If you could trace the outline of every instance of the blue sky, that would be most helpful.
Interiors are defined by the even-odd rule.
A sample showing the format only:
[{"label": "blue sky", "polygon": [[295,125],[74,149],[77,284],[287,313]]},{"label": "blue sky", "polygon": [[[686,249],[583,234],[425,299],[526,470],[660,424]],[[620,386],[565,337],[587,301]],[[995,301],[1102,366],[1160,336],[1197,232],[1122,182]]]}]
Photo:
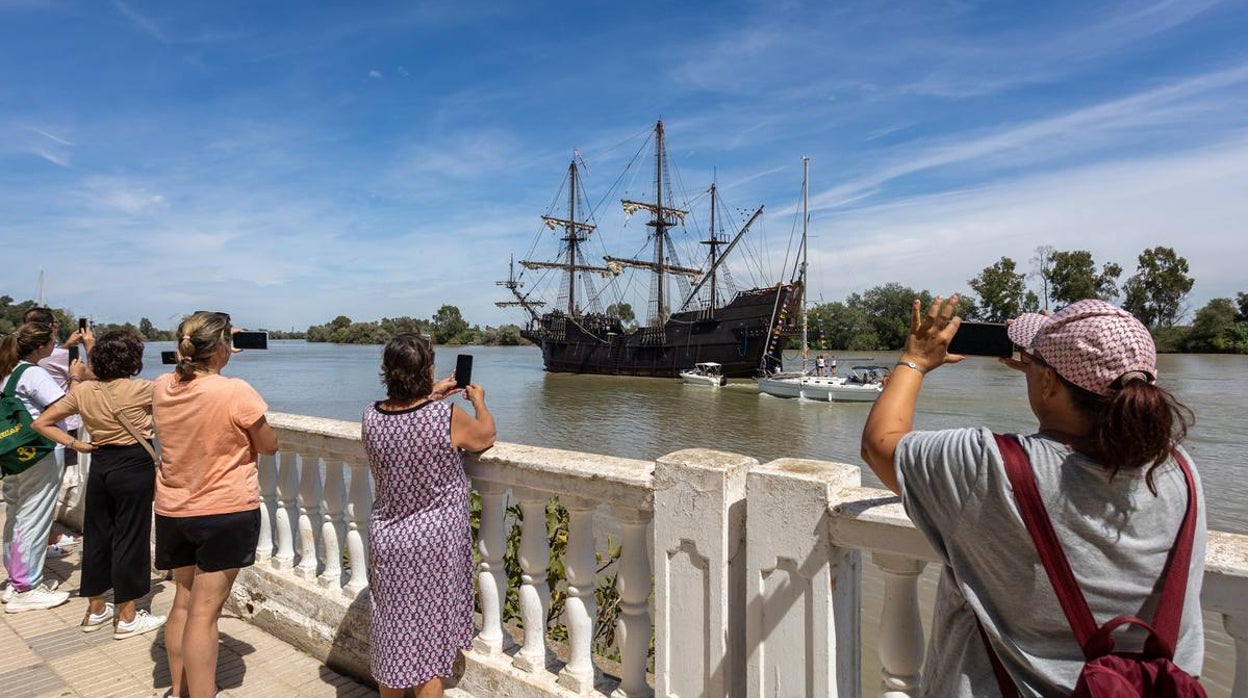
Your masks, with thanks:
[{"label": "blue sky", "polygon": [[[575,146],[586,160],[590,201],[599,201],[659,116],[666,122],[671,157],[687,190],[696,195],[716,175],[726,201],[741,209],[768,206],[759,240],[778,275],[800,187],[802,155],[812,158],[812,296],[830,301],[890,280],[939,293],[967,290],[967,280],[1005,254],[1028,266],[1037,245],[1090,250],[1098,262],[1116,261],[1132,274],[1139,251],[1162,243],[1188,258],[1196,281],[1190,305],[1248,290],[1248,235],[1248,5],[1230,2],[1002,3],[950,2],[459,2],[347,3],[0,0],[0,236],[8,252],[0,293],[31,298],[43,266],[49,302],[104,321],[149,319],[165,328],[190,309],[221,308],[247,327],[300,328],[344,314],[356,319],[430,315],[443,303],[457,304],[470,321],[491,325],[522,318],[493,306],[509,253],[528,253]],[[597,215],[601,245],[618,255],[635,253],[645,229],[606,204]],[[648,175],[640,175],[627,195],[643,197]],[[548,232],[535,254],[553,254],[555,241]],[[29,253],[17,264],[11,251],[25,244]]]}]

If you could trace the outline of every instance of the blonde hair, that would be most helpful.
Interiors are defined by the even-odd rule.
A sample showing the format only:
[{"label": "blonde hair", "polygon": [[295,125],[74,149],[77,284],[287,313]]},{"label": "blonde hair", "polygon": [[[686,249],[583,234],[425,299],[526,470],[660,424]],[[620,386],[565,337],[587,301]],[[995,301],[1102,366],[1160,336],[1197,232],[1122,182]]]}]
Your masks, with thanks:
[{"label": "blonde hair", "polygon": [[33,322],[25,322],[0,341],[0,377],[6,376],[12,372],[20,360],[26,357],[36,350],[54,340],[54,333],[52,324]]},{"label": "blonde hair", "polygon": [[179,381],[188,381],[208,370],[208,362],[222,345],[230,346],[231,340],[231,328],[229,316],[223,313],[199,311],[184,319],[178,328],[179,342],[177,348],[179,361],[174,370]]}]

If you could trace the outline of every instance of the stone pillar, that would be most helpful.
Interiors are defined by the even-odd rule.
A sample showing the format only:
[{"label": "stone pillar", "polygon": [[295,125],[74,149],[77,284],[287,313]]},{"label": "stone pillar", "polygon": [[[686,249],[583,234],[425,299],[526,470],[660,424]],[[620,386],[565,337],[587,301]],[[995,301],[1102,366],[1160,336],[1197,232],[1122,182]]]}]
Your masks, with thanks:
[{"label": "stone pillar", "polygon": [[280,569],[290,569],[294,566],[295,551],[294,533],[295,527],[292,523],[291,509],[295,506],[298,498],[299,476],[299,468],[296,451],[280,452],[277,492],[277,504],[274,530],[276,538],[276,552],[271,561],[273,566]]},{"label": "stone pillar", "polygon": [[315,579],[318,573],[317,536],[320,526],[318,512],[323,488],[321,483],[320,460],[315,454],[302,451],[299,455],[300,469],[300,481],[297,524],[299,553],[300,560],[294,571],[297,576],[306,579]]},{"label": "stone pillar", "polygon": [[546,521],[546,510],[549,494],[531,490],[518,490],[515,494],[519,498],[523,517],[520,548],[518,557],[522,572],[518,600],[524,631],[523,646],[513,659],[513,664],[521,670],[532,673],[546,671],[547,648],[545,634],[550,602],[550,592],[547,579],[549,562],[549,542]]},{"label": "stone pillar", "polygon": [[594,687],[595,670],[592,660],[592,644],[597,607],[595,596],[596,559],[593,526],[594,501],[570,496],[561,496],[560,502],[567,510],[569,515],[568,542],[564,557],[567,586],[564,610],[564,620],[568,631],[569,661],[558,675],[558,684],[580,694],[589,693]]},{"label": "stone pillar", "polygon": [[363,455],[352,458],[350,462],[348,494],[346,538],[350,573],[347,584],[343,588],[344,594],[350,598],[354,598],[368,586],[367,569],[368,524],[373,498],[370,472],[367,460]]},{"label": "stone pillar", "polygon": [[745,576],[744,539],[746,474],[759,462],[746,456],[703,449],[686,449],[657,459],[654,474],[654,529],[655,623],[655,687],[657,696],[744,696],[745,681]]},{"label": "stone pillar", "polygon": [[275,538],[274,521],[277,505],[277,487],[278,469],[276,456],[260,454],[257,461],[259,487],[261,498],[260,515],[261,513],[260,532],[257,547],[257,561],[266,562],[271,559],[275,548]]},{"label": "stone pillar", "polygon": [[652,512],[614,505],[611,510],[622,530],[621,553],[618,563],[616,586],[620,600],[620,611],[616,634],[621,656],[621,682],[612,694],[612,698],[645,698],[651,695],[646,679],[647,659],[650,636],[650,615],[651,567],[647,542],[649,525],[652,518]]},{"label": "stone pillar", "polygon": [[326,477],[323,489],[321,533],[325,554],[324,567],[318,581],[321,586],[337,588],[342,586],[342,546],[345,530],[343,519],[346,508],[346,490],[344,474],[345,465],[340,458],[332,457],[326,461]]},{"label": "stone pillar", "polygon": [[510,636],[502,631],[502,605],[505,599],[507,580],[503,565],[506,540],[504,521],[507,488],[501,484],[482,481],[474,483],[481,497],[481,513],[477,545],[481,560],[478,567],[478,597],[482,618],[482,628],[473,641],[473,649],[477,652],[491,656],[498,656],[510,643]]},{"label": "stone pillar", "polygon": [[925,561],[899,555],[876,552],[872,554],[872,561],[884,572],[885,584],[883,604],[880,618],[879,651],[882,668],[881,697],[886,698],[905,698],[919,694],[920,672],[925,650],[924,636],[917,595],[918,577],[926,565]]},{"label": "stone pillar", "polygon": [[747,642],[746,689],[748,697],[823,696],[856,697],[861,695],[860,664],[861,651],[860,610],[861,553],[857,550],[832,546],[828,524],[829,498],[842,488],[859,486],[861,477],[858,467],[814,460],[782,459],[753,468],[748,475],[747,580]]}]

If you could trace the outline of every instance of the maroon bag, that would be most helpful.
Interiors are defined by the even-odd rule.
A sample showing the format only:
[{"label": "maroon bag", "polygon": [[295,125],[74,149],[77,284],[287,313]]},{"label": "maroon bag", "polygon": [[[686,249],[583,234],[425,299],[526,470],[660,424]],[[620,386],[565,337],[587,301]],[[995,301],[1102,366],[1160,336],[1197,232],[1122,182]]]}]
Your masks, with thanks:
[{"label": "maroon bag", "polygon": [[[1185,477],[1188,495],[1185,515],[1161,576],[1162,586],[1155,618],[1152,625],[1136,617],[1118,616],[1099,628],[1078,586],[1038,491],[1029,459],[1017,439],[994,433],[1022,517],[1059,601],[1086,660],[1072,694],[1074,698],[1208,697],[1198,681],[1173,663],[1174,649],[1178,639],[1195,531],[1196,495],[1194,480],[1189,466],[1176,450],[1174,457]],[[1143,627],[1149,634],[1141,653],[1114,652],[1113,631],[1125,624]],[[1018,695],[1016,686],[984,637],[1003,698],[1013,698]]]}]

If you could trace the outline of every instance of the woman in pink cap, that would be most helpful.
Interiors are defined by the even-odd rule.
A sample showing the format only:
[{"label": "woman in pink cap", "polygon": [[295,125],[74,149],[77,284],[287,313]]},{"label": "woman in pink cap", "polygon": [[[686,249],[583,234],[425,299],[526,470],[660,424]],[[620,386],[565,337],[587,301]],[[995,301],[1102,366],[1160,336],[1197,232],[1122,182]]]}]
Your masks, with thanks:
[{"label": "woman in pink cap", "polygon": [[[1173,664],[1194,677],[1200,674],[1204,648],[1200,598],[1206,540],[1204,500],[1190,457],[1179,445],[1192,421],[1192,413],[1156,382],[1156,350],[1149,331],[1129,313],[1100,300],[1082,300],[1051,316],[1027,314],[1010,323],[1009,334],[1021,357],[1004,361],[1025,373],[1028,399],[1039,424],[1036,433],[998,439],[987,427],[914,432],[915,405],[925,374],[964,357],[948,354],[947,346],[959,327],[955,297],[935,300],[926,313],[914,301],[911,331],[896,370],[868,417],[862,436],[862,456],[885,485],[900,495],[907,512],[944,562],[924,673],[923,696],[1070,695],[1087,661],[1022,516],[1015,492],[1019,468],[1008,474],[1003,451],[1019,454],[1010,461],[1030,465],[1042,508],[1097,628],[1117,616],[1158,617],[1160,579],[1173,549],[1181,550],[1179,530],[1192,500],[1190,563],[1168,578],[1187,591],[1166,597],[1174,628]],[[1134,625],[1114,632],[1116,651],[1141,651],[1149,634]]]}]

